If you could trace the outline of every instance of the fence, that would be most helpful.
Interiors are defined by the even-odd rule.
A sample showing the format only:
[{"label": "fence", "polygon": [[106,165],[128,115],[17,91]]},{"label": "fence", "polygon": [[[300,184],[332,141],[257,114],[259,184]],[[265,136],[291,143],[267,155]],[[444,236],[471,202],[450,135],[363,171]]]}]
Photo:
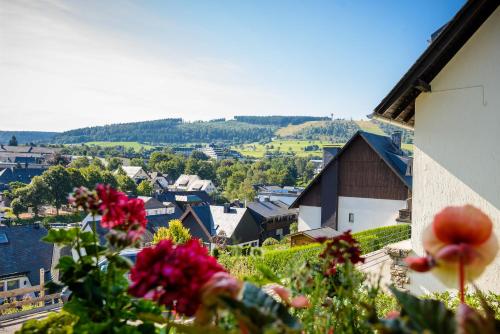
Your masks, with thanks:
[{"label": "fence", "polygon": [[[44,269],[40,269],[40,284],[32,287],[22,288],[0,292],[0,300],[4,300],[4,303],[0,305],[0,320],[13,317],[11,315],[17,315],[22,312],[23,314],[27,313],[23,309],[29,308],[30,313],[34,313],[39,309],[46,308],[47,304],[55,306],[62,303],[61,297],[61,293],[49,294],[45,294],[45,283],[44,279],[45,275]],[[21,296],[23,299],[19,300],[17,299]],[[33,293],[34,297],[30,296]]]}]

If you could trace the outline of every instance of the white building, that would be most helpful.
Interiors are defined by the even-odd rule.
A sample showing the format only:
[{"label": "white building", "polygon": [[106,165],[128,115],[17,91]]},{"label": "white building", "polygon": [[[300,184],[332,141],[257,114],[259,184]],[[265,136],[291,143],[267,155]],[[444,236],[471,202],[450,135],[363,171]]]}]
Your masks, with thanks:
[{"label": "white building", "polygon": [[199,176],[195,175],[189,175],[183,174],[177,179],[172,187],[172,189],[184,191],[204,191],[210,194],[212,194],[217,191],[215,186],[211,180],[202,180]]},{"label": "white building", "polygon": [[[471,204],[481,209],[493,219],[495,234],[500,237],[500,12],[498,1],[479,0],[467,2],[451,21],[434,35],[430,45],[410,69],[375,109],[373,116],[378,119],[414,129],[414,164],[412,238],[412,248],[418,254],[424,254],[421,242],[422,232],[432,221],[435,214],[447,206]],[[495,261],[477,283],[481,289],[499,292],[500,257]],[[420,275],[411,277],[411,289],[416,292],[439,290],[444,288],[435,282],[431,276]]]},{"label": "white building", "polygon": [[407,202],[411,195],[412,182],[411,169],[411,159],[405,155],[401,149],[401,137],[399,132],[391,138],[362,131],[358,131],[336,155],[332,157],[322,170],[310,183],[290,207],[299,209],[298,232],[326,227],[330,227],[341,232],[348,230],[356,232],[379,227],[393,225],[404,220],[408,221],[410,216],[407,207]]}]

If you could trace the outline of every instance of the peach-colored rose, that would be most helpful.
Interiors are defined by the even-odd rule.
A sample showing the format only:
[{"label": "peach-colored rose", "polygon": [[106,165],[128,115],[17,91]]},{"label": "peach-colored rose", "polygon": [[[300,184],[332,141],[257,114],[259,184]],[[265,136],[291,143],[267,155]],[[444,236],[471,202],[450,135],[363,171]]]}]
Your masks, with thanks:
[{"label": "peach-colored rose", "polygon": [[493,225],[491,219],[480,210],[470,205],[454,207],[447,207],[435,216],[433,223],[424,230],[423,237],[423,246],[429,256],[421,258],[407,258],[406,262],[410,268],[421,272],[431,270],[446,286],[455,287],[460,285],[460,280],[471,281],[479,277],[494,259],[498,251],[498,242],[493,232]]}]

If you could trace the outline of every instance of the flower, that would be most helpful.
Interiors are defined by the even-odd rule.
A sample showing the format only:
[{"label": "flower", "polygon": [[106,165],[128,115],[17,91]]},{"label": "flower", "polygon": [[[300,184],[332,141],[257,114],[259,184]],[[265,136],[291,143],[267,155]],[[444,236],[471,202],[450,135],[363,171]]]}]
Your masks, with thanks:
[{"label": "flower", "polygon": [[319,242],[326,243],[325,249],[323,251],[320,255],[320,257],[327,260],[327,268],[325,274],[328,275],[335,275],[337,265],[349,262],[353,264],[364,262],[364,258],[361,257],[361,250],[357,241],[352,236],[349,230],[343,233],[343,234],[331,239],[318,239]]},{"label": "flower", "polygon": [[300,295],[293,298],[291,298],[291,294],[290,290],[280,285],[276,284],[270,287],[273,292],[277,295],[279,296],[280,300],[284,302],[286,305],[291,306],[295,308],[306,308],[310,307],[310,303],[307,297]]},{"label": "flower", "polygon": [[99,209],[102,215],[101,224],[104,228],[113,228],[125,222],[126,215],[127,213],[125,208],[128,202],[128,197],[123,193],[114,189],[109,185],[98,184],[96,188],[97,193],[100,201]]},{"label": "flower", "polygon": [[424,230],[423,237],[423,246],[428,255],[424,258],[407,258],[406,261],[411,269],[422,272],[431,270],[443,283],[451,287],[460,287],[462,300],[465,281],[471,281],[479,277],[485,269],[494,259],[498,250],[498,241],[492,232],[493,224],[490,218],[480,210],[470,205],[455,207],[447,207],[435,216],[433,223]]},{"label": "flower", "polygon": [[130,294],[136,297],[145,297],[153,300],[183,315],[190,316],[194,315],[200,306],[204,286],[216,273],[226,271],[213,257],[209,256],[206,248],[202,246],[198,240],[192,239],[183,244],[175,245],[169,240],[163,240],[153,247],[145,248],[138,254],[136,263],[131,271],[131,276],[132,283],[129,289]]},{"label": "flower", "polygon": [[82,186],[78,188],[75,188],[73,194],[69,196],[68,201],[70,205],[76,208],[81,208],[86,211],[91,213],[91,214],[95,215],[99,213],[99,199],[95,191],[91,191]]}]

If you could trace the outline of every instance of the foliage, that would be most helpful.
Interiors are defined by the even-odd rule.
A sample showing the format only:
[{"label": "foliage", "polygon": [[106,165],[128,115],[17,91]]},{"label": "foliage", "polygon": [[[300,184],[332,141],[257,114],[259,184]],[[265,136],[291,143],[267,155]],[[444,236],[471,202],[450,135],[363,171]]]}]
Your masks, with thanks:
[{"label": "foliage", "polygon": [[[219,258],[221,263],[234,275],[241,278],[246,278],[259,281],[259,267],[264,266],[271,268],[272,272],[277,275],[284,275],[297,263],[303,263],[315,259],[321,252],[322,246],[317,243],[313,244],[284,249],[274,249],[273,245],[264,247],[271,250],[263,252],[262,257],[251,257],[231,256],[231,254],[223,253]],[[352,234],[360,242],[360,247],[363,253],[371,252],[382,248],[388,244],[408,239],[410,236],[411,226],[407,224],[396,225],[378,228]]]},{"label": "foliage", "polygon": [[17,146],[18,144],[18,143],[17,139],[15,135],[12,135],[12,136],[8,143],[9,146]]},{"label": "foliage", "polygon": [[111,157],[106,159],[107,163],[107,169],[110,171],[114,171],[123,165],[123,161],[120,159],[116,157]]},{"label": "foliage", "polygon": [[277,239],[270,237],[266,239],[265,239],[262,244],[262,246],[270,246],[279,244],[279,241]]},{"label": "foliage", "polygon": [[27,211],[28,208],[25,205],[21,200],[20,198],[14,198],[12,201],[10,207],[11,205],[12,212],[17,218],[18,220],[20,214]]},{"label": "foliage", "polygon": [[148,180],[144,180],[140,182],[140,183],[137,187],[137,194],[141,196],[151,196],[153,192],[153,187],[150,181]]},{"label": "foliage", "polygon": [[67,201],[67,197],[73,188],[71,175],[68,172],[63,166],[58,165],[51,167],[41,175],[44,181],[48,188],[48,200],[56,208],[57,212],[61,207]]},{"label": "foliage", "polygon": [[36,216],[38,216],[40,206],[47,202],[49,198],[49,189],[42,176],[36,176],[32,179],[30,184],[24,187],[16,189],[14,192],[14,196],[21,199],[24,206],[31,208]]},{"label": "foliage", "polygon": [[77,317],[66,312],[62,311],[62,312],[50,314],[46,319],[40,320],[29,320],[23,325],[21,333],[30,334],[49,334],[53,333],[64,334],[73,334],[73,326],[77,323],[78,319]]},{"label": "foliage", "polygon": [[252,124],[267,125],[272,125],[281,127],[286,126],[291,124],[294,125],[312,121],[317,121],[328,120],[328,117],[301,116],[234,116],[234,119],[238,121]]},{"label": "foliage", "polygon": [[19,143],[31,143],[46,142],[50,142],[53,136],[57,134],[56,132],[31,131],[30,131],[0,131],[0,143],[7,144],[14,135]]},{"label": "foliage", "polygon": [[180,220],[176,219],[170,221],[168,227],[160,227],[154,235],[153,244],[157,244],[162,240],[170,240],[176,244],[182,244],[186,242],[192,238],[190,234],[189,229],[185,228]]}]

